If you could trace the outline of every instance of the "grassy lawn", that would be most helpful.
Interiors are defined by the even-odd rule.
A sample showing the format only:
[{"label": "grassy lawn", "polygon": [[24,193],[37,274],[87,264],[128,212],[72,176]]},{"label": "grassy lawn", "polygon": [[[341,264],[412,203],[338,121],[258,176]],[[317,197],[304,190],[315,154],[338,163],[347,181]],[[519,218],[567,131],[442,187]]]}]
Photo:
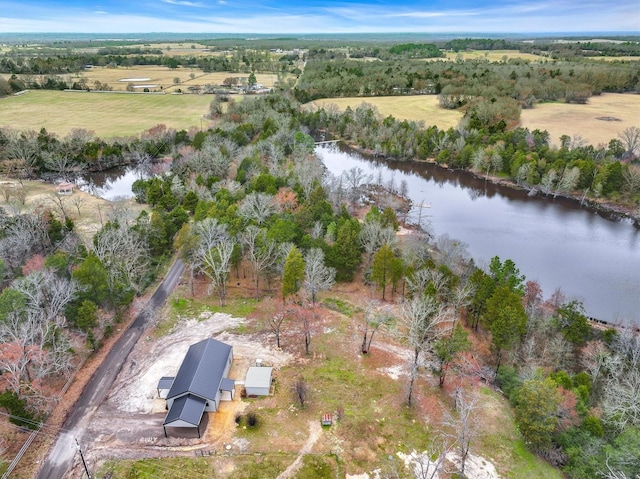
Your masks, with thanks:
[{"label": "grassy lawn", "polygon": [[547,463],[528,450],[522,438],[516,429],[514,414],[508,403],[507,399],[495,391],[485,387],[481,389],[481,401],[483,418],[480,437],[476,442],[476,453],[491,460],[496,465],[501,478],[510,479],[542,478],[551,479],[561,479],[565,476],[558,470],[553,468]]},{"label": "grassy lawn", "polygon": [[341,111],[349,107],[354,108],[365,102],[376,107],[382,116],[390,115],[398,119],[404,119],[412,121],[424,121],[425,125],[437,125],[441,130],[456,126],[462,117],[462,113],[454,110],[440,109],[437,95],[417,95],[413,96],[364,97],[330,98],[317,100],[309,104],[316,106],[325,106],[329,104],[335,104]]},{"label": "grassy lawn", "polygon": [[65,135],[75,128],[83,128],[94,131],[96,135],[103,138],[134,135],[161,123],[178,130],[201,126],[201,122],[213,97],[209,95],[157,95],[44,91],[31,91],[20,96],[10,97],[0,100],[0,126],[8,126],[21,130],[39,130],[43,127],[59,135]]}]

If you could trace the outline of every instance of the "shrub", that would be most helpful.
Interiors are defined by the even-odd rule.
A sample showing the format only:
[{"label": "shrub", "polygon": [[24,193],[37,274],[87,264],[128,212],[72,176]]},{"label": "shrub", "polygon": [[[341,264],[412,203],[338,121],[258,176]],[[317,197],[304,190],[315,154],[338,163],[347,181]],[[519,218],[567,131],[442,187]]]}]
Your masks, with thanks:
[{"label": "shrub", "polygon": [[253,428],[257,426],[259,422],[258,416],[254,413],[252,412],[247,415],[247,426],[251,428]]},{"label": "shrub", "polygon": [[5,391],[0,394],[0,406],[5,407],[10,415],[9,420],[10,422],[19,426],[31,429],[36,429],[39,420],[37,414],[28,407],[26,400],[18,397],[18,395],[11,391]]},{"label": "shrub", "polygon": [[522,383],[514,367],[504,366],[498,370],[496,380],[497,384],[503,392],[509,399],[512,403],[516,393]]}]

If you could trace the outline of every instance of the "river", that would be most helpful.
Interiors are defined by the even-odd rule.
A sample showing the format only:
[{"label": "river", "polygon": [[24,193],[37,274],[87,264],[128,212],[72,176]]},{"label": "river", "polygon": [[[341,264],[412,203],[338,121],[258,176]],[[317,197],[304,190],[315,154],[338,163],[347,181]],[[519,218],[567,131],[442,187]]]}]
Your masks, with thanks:
[{"label": "river", "polygon": [[[611,218],[581,207],[575,201],[559,198],[530,197],[524,192],[492,184],[465,172],[453,172],[431,164],[368,160],[356,153],[344,151],[335,145],[323,145],[316,148],[316,153],[331,173],[336,175],[358,166],[376,181],[381,177],[385,185],[392,179],[397,187],[403,180],[407,182],[409,196],[415,205],[430,204],[430,208],[422,208],[423,225],[435,235],[446,234],[467,244],[469,252],[479,266],[486,266],[493,256],[513,260],[528,280],[538,280],[547,299],[557,287],[569,298],[582,301],[588,316],[612,323],[628,321],[640,326],[640,230],[629,221]],[[412,213],[414,220],[419,213],[416,207]]]}]

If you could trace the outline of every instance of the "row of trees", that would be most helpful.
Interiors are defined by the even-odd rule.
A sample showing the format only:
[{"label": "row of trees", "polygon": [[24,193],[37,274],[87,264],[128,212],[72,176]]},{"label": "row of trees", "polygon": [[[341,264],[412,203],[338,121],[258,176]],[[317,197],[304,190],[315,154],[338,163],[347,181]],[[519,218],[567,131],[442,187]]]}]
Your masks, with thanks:
[{"label": "row of trees", "polygon": [[363,149],[401,160],[432,159],[451,168],[469,169],[481,175],[490,175],[509,179],[521,187],[534,188],[550,196],[573,194],[581,198],[609,198],[633,205],[638,201],[640,173],[637,163],[640,153],[640,129],[631,126],[606,145],[589,146],[579,137],[562,136],[559,148],[551,147],[548,132],[521,128],[506,128],[506,123],[490,105],[478,104],[477,109],[468,111],[467,116],[456,129],[441,130],[434,126],[425,129],[421,123],[397,120],[392,117],[383,118],[372,105],[363,104],[353,109],[348,108],[343,112],[332,106],[308,112],[303,119],[312,129],[324,129]]},{"label": "row of trees", "polygon": [[536,62],[514,59],[503,62],[491,62],[485,59],[450,61],[440,60],[427,63],[423,61],[406,59],[375,62],[363,62],[358,60],[321,58],[307,61],[303,74],[295,88],[296,98],[303,103],[320,98],[364,96],[397,95],[411,93],[429,93],[453,95],[462,95],[463,105],[469,98],[480,97],[488,99],[505,97],[515,99],[521,107],[530,107],[537,102],[554,101],[585,102],[589,96],[603,92],[625,92],[638,90],[637,61],[614,63],[584,60],[577,61],[543,60]]}]

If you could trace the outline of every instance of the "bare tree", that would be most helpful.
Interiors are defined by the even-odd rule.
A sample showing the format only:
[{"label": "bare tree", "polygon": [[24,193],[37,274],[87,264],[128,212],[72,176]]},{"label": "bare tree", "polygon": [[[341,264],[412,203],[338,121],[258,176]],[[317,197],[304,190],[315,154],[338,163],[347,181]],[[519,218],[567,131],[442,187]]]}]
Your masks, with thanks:
[{"label": "bare tree", "polygon": [[336,272],[335,268],[326,266],[324,262],[324,252],[319,248],[311,248],[305,256],[305,278],[303,283],[303,287],[309,295],[314,306],[317,299],[317,294],[322,291],[328,290],[334,285]]},{"label": "bare tree", "polygon": [[437,258],[440,263],[445,265],[457,274],[461,274],[470,257],[468,250],[468,244],[462,241],[452,238],[447,233],[437,236],[435,243],[436,253]]},{"label": "bare tree", "polygon": [[75,166],[73,160],[68,156],[64,154],[53,153],[42,154],[44,163],[49,170],[54,171],[60,174],[65,181],[68,180],[70,174]]},{"label": "bare tree", "polygon": [[371,175],[366,175],[362,169],[356,166],[342,173],[344,179],[348,189],[347,197],[352,204],[356,203],[359,200],[362,193],[362,187],[367,183],[372,181]]},{"label": "bare tree", "polygon": [[454,396],[456,412],[455,415],[446,410],[444,424],[452,429],[451,437],[454,439],[458,449],[459,469],[459,476],[465,478],[465,465],[470,451],[471,443],[479,436],[479,426],[476,415],[476,412],[479,407],[479,399],[475,392],[468,391],[460,387],[455,388]]},{"label": "bare tree", "polygon": [[580,176],[580,169],[577,167],[570,168],[566,167],[563,171],[562,175],[558,181],[556,187],[556,191],[554,197],[559,193],[565,193],[573,191],[577,186]]},{"label": "bare tree", "polygon": [[640,368],[626,368],[622,367],[612,371],[614,376],[608,381],[604,389],[603,406],[603,418],[607,424],[613,427],[618,431],[623,431],[628,426],[636,426],[640,425]]},{"label": "bare tree", "polygon": [[627,169],[623,170],[623,174],[624,188],[628,193],[632,195],[640,191],[640,166],[632,164],[629,164]]},{"label": "bare tree", "polygon": [[206,251],[212,248],[220,242],[228,239],[229,237],[227,225],[219,222],[216,218],[205,218],[204,220],[194,223],[193,232],[198,239],[199,249]]},{"label": "bare tree", "polygon": [[217,290],[220,302],[220,306],[226,306],[227,284],[230,267],[230,261],[235,245],[235,241],[229,239],[225,239],[220,241],[214,246],[207,250],[203,250],[198,256],[200,257],[202,264],[201,270],[208,276],[211,281],[211,285]]},{"label": "bare tree", "polygon": [[364,221],[359,237],[360,242],[367,256],[367,267],[370,266],[373,256],[384,244],[387,244],[393,247],[397,240],[396,239],[395,232],[392,227],[385,227],[379,222],[374,220]]},{"label": "bare tree", "polygon": [[293,392],[296,399],[301,408],[304,408],[309,400],[311,391],[309,386],[303,377],[299,377],[296,381],[293,386]]},{"label": "bare tree", "polygon": [[271,331],[274,335],[276,340],[276,347],[279,348],[281,347],[281,338],[282,326],[286,317],[284,311],[281,308],[269,317],[268,324]]},{"label": "bare tree", "polygon": [[314,155],[308,155],[305,150],[303,155],[295,158],[294,169],[294,174],[302,188],[305,198],[308,198],[316,185],[321,184],[325,169],[323,163]]},{"label": "bare tree", "polygon": [[86,203],[86,199],[81,195],[75,194],[77,195],[72,196],[70,203],[76,208],[78,215],[79,219],[81,216],[81,207]]},{"label": "bare tree", "polygon": [[238,210],[238,215],[250,221],[255,221],[258,225],[262,225],[269,217],[275,213],[276,209],[273,199],[273,196],[265,193],[257,192],[253,192],[245,197]]},{"label": "bare tree", "polygon": [[626,149],[626,155],[636,156],[640,154],[640,128],[635,126],[627,128],[622,132],[618,136]]},{"label": "bare tree", "polygon": [[254,273],[255,289],[256,297],[259,297],[259,278],[268,268],[274,266],[278,259],[278,244],[267,238],[266,231],[255,226],[251,225],[245,229],[241,236],[241,241],[245,248],[246,255],[253,267]]},{"label": "bare tree", "polygon": [[[451,438],[445,435],[440,435],[431,441],[427,449],[421,453],[414,451],[408,456],[408,466],[414,478],[419,479],[438,479],[442,473],[447,473],[445,466],[448,460],[448,455],[452,450],[454,446]],[[392,476],[388,479],[400,477],[398,473]]]},{"label": "bare tree", "polygon": [[413,353],[407,399],[407,403],[411,405],[415,380],[417,379],[419,366],[423,356],[431,351],[436,341],[449,333],[451,318],[444,306],[440,304],[431,296],[417,296],[404,303],[398,333],[399,338],[410,347]]},{"label": "bare tree", "polygon": [[555,185],[558,178],[557,170],[551,169],[544,174],[540,182],[541,189],[546,195],[550,194],[553,190]]},{"label": "bare tree", "polygon": [[369,353],[374,334],[378,331],[380,327],[390,324],[392,319],[392,315],[388,308],[383,306],[376,302],[369,302],[365,310],[361,330],[363,337],[363,341],[361,347],[361,352],[364,354]]},{"label": "bare tree", "polygon": [[94,237],[94,241],[91,246],[94,253],[105,267],[109,276],[109,287],[111,292],[115,292],[118,285],[130,286],[136,292],[141,291],[143,279],[149,267],[149,255],[148,246],[139,233],[129,226],[125,216],[122,216],[115,227],[112,222],[108,224]]},{"label": "bare tree", "polygon": [[11,219],[7,221],[4,230],[4,237],[0,239],[0,256],[7,264],[12,269],[18,267],[27,258],[33,254],[46,252],[50,246],[50,242],[46,223],[42,217],[31,213],[14,215]]}]

